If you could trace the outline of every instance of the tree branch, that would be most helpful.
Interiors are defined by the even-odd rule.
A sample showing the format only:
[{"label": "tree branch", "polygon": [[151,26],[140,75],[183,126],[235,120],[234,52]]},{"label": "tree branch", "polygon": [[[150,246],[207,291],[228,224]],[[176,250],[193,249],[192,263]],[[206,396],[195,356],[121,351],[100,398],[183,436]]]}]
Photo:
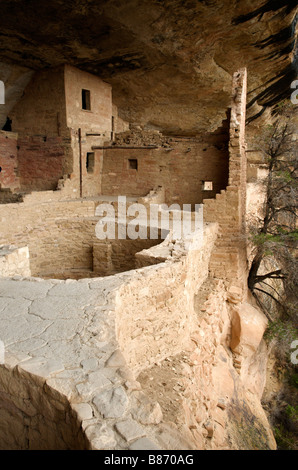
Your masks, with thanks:
[{"label": "tree branch", "polygon": [[287,277],[284,275],[279,276],[282,272],[281,270],[277,270],[268,273],[264,275],[258,275],[255,277],[254,284],[256,284],[261,282],[264,280],[269,278],[274,279],[284,279]]},{"label": "tree branch", "polygon": [[278,296],[280,296],[279,292],[271,285],[265,282],[266,281],[261,281],[260,284],[262,284],[268,287],[274,291],[277,295]]},{"label": "tree branch", "polygon": [[260,298],[258,296],[254,291],[253,294],[253,295],[262,311],[263,311],[270,322],[273,323],[273,320],[266,307],[263,302],[261,302]]},{"label": "tree branch", "polygon": [[286,313],[287,316],[289,316],[283,304],[271,294],[268,292],[258,288],[254,288],[254,290],[256,290],[263,293],[263,294],[267,295],[275,301],[282,309],[284,313]]}]

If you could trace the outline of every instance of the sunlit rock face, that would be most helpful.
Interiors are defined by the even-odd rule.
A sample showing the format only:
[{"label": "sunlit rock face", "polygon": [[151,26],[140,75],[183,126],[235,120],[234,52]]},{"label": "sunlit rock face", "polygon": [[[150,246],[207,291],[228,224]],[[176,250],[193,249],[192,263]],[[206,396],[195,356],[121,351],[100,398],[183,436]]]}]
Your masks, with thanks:
[{"label": "sunlit rock face", "polygon": [[[107,0],[99,2],[95,0],[83,1],[54,0],[50,2],[16,0],[1,4],[0,34],[1,45],[0,62],[8,65],[0,67],[0,80],[9,77],[8,90],[18,81],[18,90],[25,86],[28,72],[69,63],[99,76],[113,85],[114,101],[120,109],[121,117],[132,123],[149,128],[156,128],[167,133],[192,135],[219,127],[229,106],[231,77],[234,71],[244,66],[248,67],[248,85],[249,119],[264,112],[264,106],[273,104],[290,94],[290,83],[297,77],[293,57],[295,30],[295,16],[296,0],[270,0],[266,2],[255,0],[240,2],[236,0],[207,0],[203,1],[167,0],[162,2],[155,0]],[[19,97],[17,92],[7,106],[6,112]]]}]

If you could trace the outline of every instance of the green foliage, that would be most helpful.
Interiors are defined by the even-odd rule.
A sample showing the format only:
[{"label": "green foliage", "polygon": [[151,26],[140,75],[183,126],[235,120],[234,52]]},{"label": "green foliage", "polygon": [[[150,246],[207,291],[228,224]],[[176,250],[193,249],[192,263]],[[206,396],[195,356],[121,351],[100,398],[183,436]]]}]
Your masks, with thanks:
[{"label": "green foliage", "polygon": [[286,322],[280,318],[275,321],[270,323],[265,333],[264,337],[269,341],[276,339],[280,341],[285,341],[289,343],[297,339],[298,334],[298,330],[290,322]]},{"label": "green foliage", "polygon": [[294,448],[295,444],[294,438],[290,432],[286,430],[282,424],[280,424],[274,428],[274,436],[276,440],[277,446],[279,450],[291,450]]},{"label": "green foliage", "polygon": [[298,406],[293,406],[289,404],[286,409],[286,413],[289,418],[290,419],[295,422],[298,422]]},{"label": "green foliage", "polygon": [[287,183],[291,183],[295,181],[295,180],[289,170],[281,170],[276,173],[276,174],[281,180]]},{"label": "green foliage", "polygon": [[297,229],[295,230],[288,233],[287,232],[287,236],[291,238],[295,241],[298,241],[298,231]]},{"label": "green foliage", "polygon": [[[255,253],[251,265],[248,281],[249,287],[266,311],[270,322],[265,334],[266,341],[270,342],[274,340],[275,358],[280,366],[276,370],[279,380],[283,382],[283,387],[275,406],[276,410],[271,415],[277,447],[281,450],[298,450],[297,432],[298,424],[298,411],[297,396],[298,380],[297,367],[291,360],[291,343],[298,338],[297,321],[297,290],[298,282],[296,253],[298,237],[297,222],[298,150],[294,136],[297,132],[296,121],[298,108],[282,103],[277,111],[274,125],[267,126],[258,142],[263,154],[263,162],[267,164],[268,175],[264,181],[265,197],[263,218],[260,222],[259,227],[255,227],[251,240],[255,247]],[[265,259],[270,254],[267,272]],[[273,279],[280,279],[280,283],[272,282]],[[272,300],[275,301],[276,308],[272,308]]]},{"label": "green foliage", "polygon": [[290,239],[288,240],[298,241],[298,231],[297,229],[293,230],[285,229],[283,227],[279,226],[280,227],[276,227],[276,234],[264,233],[259,233],[251,236],[250,239],[254,244],[256,246],[260,246],[271,243],[284,243],[286,238]]},{"label": "green foliage", "polygon": [[289,378],[288,380],[290,385],[296,388],[298,388],[298,373],[297,373],[294,372],[289,374]]}]

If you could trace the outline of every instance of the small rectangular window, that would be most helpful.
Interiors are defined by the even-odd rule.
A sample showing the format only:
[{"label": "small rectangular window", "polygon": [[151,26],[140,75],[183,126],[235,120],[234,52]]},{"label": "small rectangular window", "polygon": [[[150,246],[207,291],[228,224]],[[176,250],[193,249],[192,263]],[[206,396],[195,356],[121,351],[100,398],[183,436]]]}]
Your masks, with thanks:
[{"label": "small rectangular window", "polygon": [[128,167],[129,169],[138,170],[138,160],[136,159],[129,159],[128,162]]},{"label": "small rectangular window", "polygon": [[212,191],[213,189],[213,182],[211,181],[203,181],[203,191]]},{"label": "small rectangular window", "polygon": [[91,110],[91,105],[90,90],[82,89],[82,109],[85,110]]},{"label": "small rectangular window", "polygon": [[95,154],[92,152],[88,153],[87,152],[86,159],[86,168],[88,173],[93,173],[94,169],[95,158]]}]

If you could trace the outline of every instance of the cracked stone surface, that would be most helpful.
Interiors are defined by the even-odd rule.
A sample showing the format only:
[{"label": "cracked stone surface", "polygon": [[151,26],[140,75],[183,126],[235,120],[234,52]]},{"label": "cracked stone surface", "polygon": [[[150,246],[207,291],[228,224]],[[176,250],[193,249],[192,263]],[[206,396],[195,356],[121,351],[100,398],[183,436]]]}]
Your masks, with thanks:
[{"label": "cracked stone surface", "polygon": [[[275,448],[275,443],[259,399],[262,384],[260,378],[263,369],[249,370],[251,356],[244,356],[243,371],[237,372],[233,365],[233,353],[225,346],[231,331],[230,308],[235,309],[234,299],[227,305],[227,294],[223,281],[210,279],[208,274],[209,258],[217,232],[217,224],[206,225],[203,247],[196,252],[179,250],[179,256],[173,253],[173,260],[108,277],[66,281],[34,278],[0,278],[0,346],[4,344],[4,357],[0,357],[0,449],[16,450],[20,449],[53,450],[67,449],[114,450],[147,450],[246,449],[252,446],[249,440],[240,441],[238,420],[244,418],[245,439],[249,439],[253,419],[259,449]],[[264,323],[258,312],[249,309],[255,330],[264,331]],[[258,361],[262,365],[265,352],[260,342]],[[257,397],[251,401],[252,389]]]},{"label": "cracked stone surface", "polygon": [[[0,364],[0,399],[10,396],[14,406],[19,408],[16,421],[21,435],[21,426],[30,423],[30,440],[36,443],[34,448],[46,448],[47,444],[43,441],[42,434],[47,434],[54,448],[71,448],[75,446],[92,449],[125,449],[131,447],[136,440],[138,449],[147,433],[143,426],[131,419],[131,395],[135,392],[127,386],[128,377],[133,380],[133,374],[126,371],[126,363],[115,338],[115,306],[114,299],[118,288],[127,278],[127,274],[108,278],[74,281],[43,280],[32,278],[0,278],[0,339],[4,343],[5,355],[3,364]],[[47,431],[54,425],[54,420],[60,427],[65,425],[65,411],[69,405],[71,409],[69,421],[74,418],[78,428],[72,431],[70,423],[64,430],[59,439]],[[26,448],[25,440],[14,436],[14,447],[19,448]],[[8,424],[13,412],[5,409],[3,413],[7,413],[7,419],[4,423]],[[75,445],[73,434],[78,435],[80,429],[85,437],[77,438]],[[0,447],[5,445],[5,438]]]}]

